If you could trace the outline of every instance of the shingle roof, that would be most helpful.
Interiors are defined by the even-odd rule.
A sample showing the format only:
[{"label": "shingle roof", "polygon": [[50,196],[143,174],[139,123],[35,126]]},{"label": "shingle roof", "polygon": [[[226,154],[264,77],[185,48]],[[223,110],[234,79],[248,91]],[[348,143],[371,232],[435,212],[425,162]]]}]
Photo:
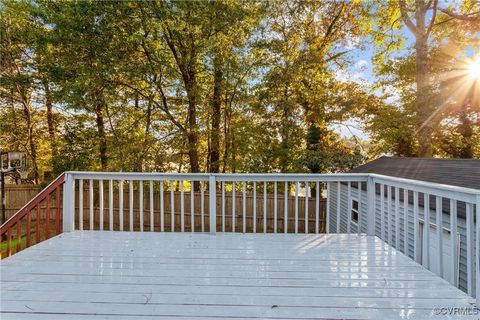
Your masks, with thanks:
[{"label": "shingle roof", "polygon": [[388,157],[384,156],[353,169],[351,173],[374,173],[396,177],[418,180],[469,188],[480,189],[480,160],[474,159],[449,159],[427,158],[416,158]]}]

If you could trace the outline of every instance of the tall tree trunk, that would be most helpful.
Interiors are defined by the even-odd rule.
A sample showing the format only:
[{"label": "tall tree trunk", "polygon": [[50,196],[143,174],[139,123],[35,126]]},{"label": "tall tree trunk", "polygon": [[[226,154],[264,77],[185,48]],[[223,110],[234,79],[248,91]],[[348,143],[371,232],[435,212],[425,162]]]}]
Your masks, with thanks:
[{"label": "tall tree trunk", "polygon": [[210,172],[215,173],[219,173],[220,161],[220,130],[221,108],[221,98],[223,82],[223,75],[219,59],[215,57],[214,66],[214,83],[212,104],[211,133],[211,140],[209,156]]},{"label": "tall tree trunk", "polygon": [[462,137],[462,145],[459,154],[460,158],[473,158],[473,149],[472,140],[473,134],[472,121],[470,120],[466,111],[464,108],[462,108],[459,115],[460,124],[458,128],[459,133]]},{"label": "tall tree trunk", "polygon": [[29,104],[25,99],[25,94],[22,93],[23,105],[23,109],[26,123],[28,144],[30,149],[30,160],[33,166],[34,178],[34,183],[37,184],[39,183],[39,174],[37,160],[37,152],[36,145],[34,139],[34,133],[32,120],[32,116]]},{"label": "tall tree trunk", "polygon": [[57,155],[56,141],[55,136],[55,124],[53,112],[53,105],[52,98],[48,83],[47,81],[44,81],[43,86],[44,84],[45,96],[45,103],[46,107],[47,119],[48,130],[50,142],[51,147],[52,159]]},{"label": "tall tree trunk", "polygon": [[99,141],[99,149],[101,164],[102,171],[108,171],[108,167],[107,146],[107,142],[105,130],[104,117],[104,106],[101,104],[97,104],[96,108],[95,108],[97,128],[98,135]]}]

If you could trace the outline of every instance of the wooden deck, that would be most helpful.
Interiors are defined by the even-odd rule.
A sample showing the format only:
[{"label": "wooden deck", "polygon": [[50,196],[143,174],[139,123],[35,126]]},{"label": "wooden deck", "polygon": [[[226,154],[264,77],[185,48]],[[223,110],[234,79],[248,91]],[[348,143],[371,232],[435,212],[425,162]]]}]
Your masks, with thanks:
[{"label": "wooden deck", "polygon": [[436,307],[470,307],[473,299],[375,237],[350,235],[238,234],[160,233],[75,231],[58,236],[34,246],[0,262],[1,290],[0,319],[147,319],[151,318],[200,319],[210,318],[299,319],[375,319],[423,318],[442,319],[447,317],[433,314]]}]

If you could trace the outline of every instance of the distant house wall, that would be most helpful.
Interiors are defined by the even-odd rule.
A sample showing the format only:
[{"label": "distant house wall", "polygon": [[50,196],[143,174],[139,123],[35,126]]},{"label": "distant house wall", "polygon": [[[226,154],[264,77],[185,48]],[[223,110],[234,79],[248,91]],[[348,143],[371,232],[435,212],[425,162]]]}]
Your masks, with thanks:
[{"label": "distant house wall", "polygon": [[[457,232],[460,237],[459,281],[459,288],[466,292],[467,290],[467,253],[466,230],[466,220],[461,217],[457,217]],[[340,183],[341,200],[340,201],[340,233],[347,233],[348,209],[349,209],[348,200],[348,186],[344,183]],[[337,211],[337,193],[338,183],[332,183],[330,194],[330,230],[336,233],[337,221],[336,213]],[[414,225],[413,206],[408,204],[408,230],[407,250],[406,254],[414,260]],[[362,189],[360,203],[360,213],[364,223],[362,223],[362,233],[367,233],[366,217],[367,213],[367,192]],[[380,195],[377,190],[376,198],[375,229],[375,235],[381,237],[381,211],[380,213],[381,202]],[[400,222],[400,233],[402,236],[400,240],[400,249],[403,250],[404,246],[404,221],[403,216],[404,202],[401,197],[399,202]],[[390,219],[392,234],[392,245],[395,246],[395,224],[394,215],[390,213]],[[443,212],[443,229],[450,229],[450,215]],[[436,214],[434,210],[430,210],[430,224],[435,226]],[[358,187],[351,187],[351,197],[358,199]],[[424,221],[424,209],[422,200],[422,206],[419,205],[419,220]],[[358,233],[357,225],[352,223],[350,230],[351,233]],[[386,211],[388,197],[386,191],[384,197]],[[396,206],[392,191],[392,197],[391,201],[392,207]],[[385,234],[388,240],[388,227],[385,223]],[[437,261],[430,261],[434,265]],[[446,275],[446,279],[449,279],[449,275]]]}]

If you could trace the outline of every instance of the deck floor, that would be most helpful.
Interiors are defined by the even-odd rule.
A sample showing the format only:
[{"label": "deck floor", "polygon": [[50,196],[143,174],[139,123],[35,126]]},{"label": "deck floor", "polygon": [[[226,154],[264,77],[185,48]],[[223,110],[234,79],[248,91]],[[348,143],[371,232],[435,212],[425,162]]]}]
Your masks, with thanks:
[{"label": "deck floor", "polygon": [[425,318],[446,319],[433,313],[435,307],[470,307],[473,299],[375,237],[351,235],[237,234],[148,233],[76,231],[61,235],[32,247],[0,262],[0,319],[147,319],[151,318],[198,319],[214,318],[257,319],[373,319]]}]

